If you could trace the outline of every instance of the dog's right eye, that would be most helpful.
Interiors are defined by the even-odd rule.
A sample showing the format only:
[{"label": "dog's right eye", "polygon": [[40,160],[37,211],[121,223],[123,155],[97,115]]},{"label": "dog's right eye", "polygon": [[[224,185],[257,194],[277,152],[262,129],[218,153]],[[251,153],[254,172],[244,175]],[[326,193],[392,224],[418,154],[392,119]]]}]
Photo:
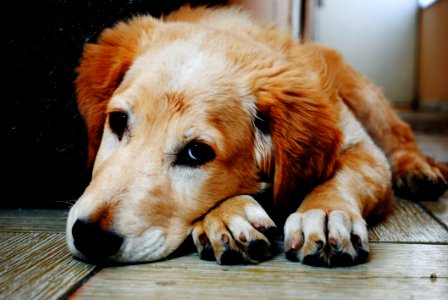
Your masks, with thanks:
[{"label": "dog's right eye", "polygon": [[109,113],[109,124],[110,128],[114,134],[116,134],[119,140],[121,140],[126,129],[127,129],[128,119],[128,115],[125,113],[121,111],[116,111]]}]

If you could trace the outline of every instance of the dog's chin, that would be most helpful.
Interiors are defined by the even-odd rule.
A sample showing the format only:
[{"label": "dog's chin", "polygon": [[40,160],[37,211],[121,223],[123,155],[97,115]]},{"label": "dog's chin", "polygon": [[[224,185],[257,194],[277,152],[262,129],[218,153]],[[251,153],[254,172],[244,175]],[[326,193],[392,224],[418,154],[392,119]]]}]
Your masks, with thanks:
[{"label": "dog's chin", "polygon": [[111,261],[121,263],[130,263],[149,262],[159,260],[165,257],[175,250],[177,242],[169,240],[165,238],[164,230],[160,228],[153,228],[146,231],[141,235],[137,237],[126,237],[119,251],[108,259]]}]

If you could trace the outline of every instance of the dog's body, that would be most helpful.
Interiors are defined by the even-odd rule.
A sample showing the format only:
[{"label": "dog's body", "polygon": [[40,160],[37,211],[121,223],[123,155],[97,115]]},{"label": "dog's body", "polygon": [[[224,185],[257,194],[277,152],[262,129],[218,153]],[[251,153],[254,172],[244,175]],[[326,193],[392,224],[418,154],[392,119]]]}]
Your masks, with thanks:
[{"label": "dog's body", "polygon": [[389,207],[392,181],[405,196],[433,191],[436,197],[446,189],[446,169],[422,155],[408,126],[395,115],[378,90],[344,63],[338,54],[331,50],[315,44],[299,45],[272,27],[258,24],[236,9],[184,8],[160,20],[141,16],[104,31],[97,44],[88,44],[78,70],[77,91],[80,111],[86,121],[89,138],[89,164],[94,165],[91,183],[70,212],[67,224],[67,240],[70,251],[76,256],[93,261],[142,262],[158,260],[170,254],[191,234],[201,257],[212,257],[223,264],[262,260],[269,252],[273,222],[254,196],[272,188],[274,208],[290,214],[284,226],[285,250],[290,258],[311,264],[350,265],[364,260],[369,252],[366,218],[371,215],[382,215]]}]

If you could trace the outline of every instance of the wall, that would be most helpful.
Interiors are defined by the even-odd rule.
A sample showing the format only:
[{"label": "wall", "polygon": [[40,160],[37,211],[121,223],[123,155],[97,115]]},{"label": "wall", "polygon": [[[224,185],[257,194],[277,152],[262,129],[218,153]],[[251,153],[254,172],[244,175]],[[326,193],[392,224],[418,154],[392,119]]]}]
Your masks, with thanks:
[{"label": "wall", "polygon": [[419,96],[422,106],[442,107],[447,110],[448,104],[448,0],[441,0],[421,12],[420,19],[420,52],[419,69],[420,73],[419,82]]},{"label": "wall", "polygon": [[329,45],[340,51],[352,66],[382,88],[389,100],[396,102],[410,103],[416,96],[416,37],[418,4],[416,0],[321,0],[322,5],[314,9],[314,40]]},{"label": "wall", "polygon": [[275,24],[282,30],[290,32],[294,35],[291,25],[291,16],[292,0],[229,0],[228,3],[230,5],[236,5],[241,7],[251,12],[252,15],[262,22]]}]

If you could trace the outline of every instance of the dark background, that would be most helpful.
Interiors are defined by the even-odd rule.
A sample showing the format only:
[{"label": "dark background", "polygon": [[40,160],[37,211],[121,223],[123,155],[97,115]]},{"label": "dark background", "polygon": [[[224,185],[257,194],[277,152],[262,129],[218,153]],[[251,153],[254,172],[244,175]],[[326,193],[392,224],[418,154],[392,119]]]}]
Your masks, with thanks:
[{"label": "dark background", "polygon": [[147,13],[156,16],[166,13],[189,1],[192,5],[205,4],[223,4],[227,1],[207,1],[101,0],[61,0],[21,1],[7,1],[7,8],[3,5],[0,15],[2,23],[6,52],[2,57],[4,67],[0,68],[2,87],[1,112],[1,146],[0,159],[2,178],[0,207],[7,208],[16,207],[65,208],[79,197],[90,179],[90,173],[86,168],[87,137],[83,121],[78,113],[74,89],[75,71],[85,42],[94,42],[102,30],[121,20],[136,14]]}]

